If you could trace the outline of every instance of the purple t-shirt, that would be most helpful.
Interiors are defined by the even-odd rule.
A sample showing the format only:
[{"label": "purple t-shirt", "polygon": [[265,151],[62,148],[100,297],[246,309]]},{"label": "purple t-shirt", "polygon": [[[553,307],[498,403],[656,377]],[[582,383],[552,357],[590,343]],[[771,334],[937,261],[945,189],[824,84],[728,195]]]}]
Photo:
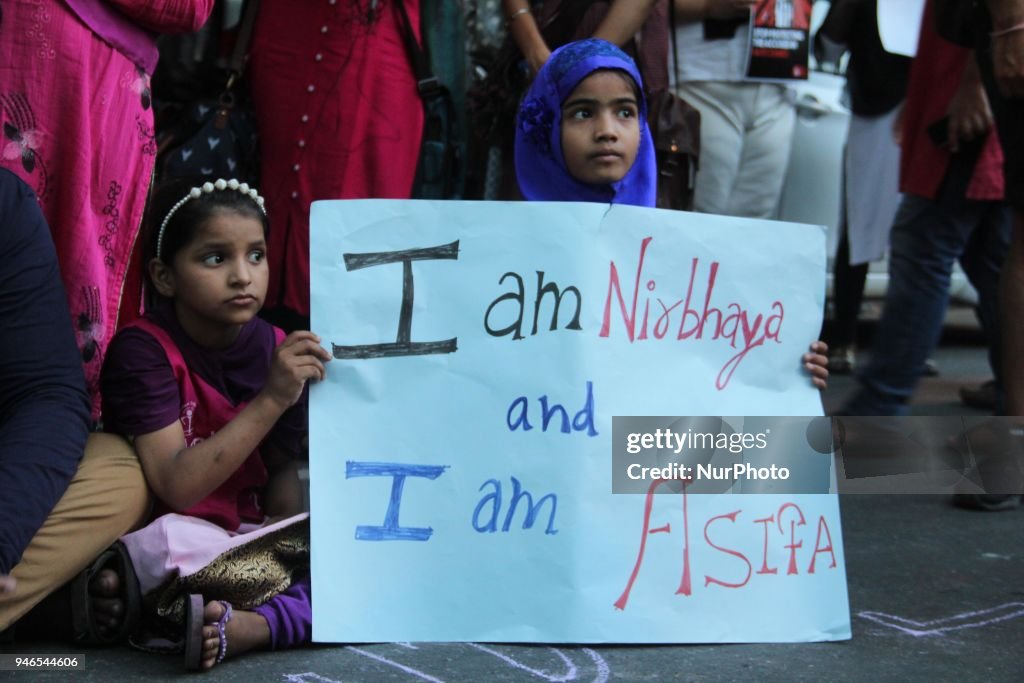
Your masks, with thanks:
[{"label": "purple t-shirt", "polygon": [[[129,327],[119,331],[109,346],[101,377],[104,430],[129,436],[136,436],[161,430],[179,419],[181,402],[178,384],[162,346],[156,339],[142,329]],[[166,331],[178,347],[188,367],[235,405],[252,400],[266,383],[272,353],[276,345],[274,327],[257,317],[244,326],[235,342],[227,348],[214,350],[201,347],[192,341],[178,323],[171,306],[162,305],[146,315],[148,319]],[[307,429],[308,394],[305,390],[299,401],[285,412],[268,435],[267,440],[284,452],[295,455],[301,451],[300,442]]]}]

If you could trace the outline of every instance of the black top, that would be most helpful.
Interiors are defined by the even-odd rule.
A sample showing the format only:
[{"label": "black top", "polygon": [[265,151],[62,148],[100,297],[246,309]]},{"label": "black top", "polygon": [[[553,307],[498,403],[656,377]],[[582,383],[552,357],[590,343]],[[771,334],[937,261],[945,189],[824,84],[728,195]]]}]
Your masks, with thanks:
[{"label": "black top", "polygon": [[911,58],[886,52],[882,44],[877,23],[877,0],[834,0],[818,34],[847,47],[850,54],[846,75],[853,113],[862,116],[878,116],[889,112],[901,103],[906,94]]},{"label": "black top", "polygon": [[52,238],[33,191],[12,172],[0,167],[0,574],[7,574],[18,563],[25,548],[63,494],[84,452],[90,412],[84,377]]}]

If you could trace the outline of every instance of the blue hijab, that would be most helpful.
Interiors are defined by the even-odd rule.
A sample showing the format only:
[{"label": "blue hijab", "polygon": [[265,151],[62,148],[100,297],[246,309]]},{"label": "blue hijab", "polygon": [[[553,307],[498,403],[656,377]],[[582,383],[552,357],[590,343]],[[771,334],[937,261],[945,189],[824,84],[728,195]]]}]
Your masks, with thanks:
[{"label": "blue hijab", "polygon": [[528,200],[608,202],[653,207],[656,201],[656,166],[654,149],[647,121],[647,103],[641,95],[639,105],[640,144],[636,160],[622,181],[608,185],[594,185],[578,181],[570,175],[563,157],[561,145],[561,105],[581,81],[595,71],[602,69],[617,69],[628,73],[642,91],[643,85],[637,66],[629,56],[611,43],[596,38],[569,43],[555,50],[537,75],[520,106],[516,120],[515,161],[517,179],[524,197]]}]

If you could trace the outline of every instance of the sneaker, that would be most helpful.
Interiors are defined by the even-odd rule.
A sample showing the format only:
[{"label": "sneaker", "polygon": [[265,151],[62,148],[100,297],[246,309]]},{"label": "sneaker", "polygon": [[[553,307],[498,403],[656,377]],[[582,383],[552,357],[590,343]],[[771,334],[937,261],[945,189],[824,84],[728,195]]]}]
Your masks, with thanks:
[{"label": "sneaker", "polygon": [[981,410],[991,411],[995,409],[996,401],[996,384],[994,379],[985,382],[979,386],[975,387],[962,386],[958,389],[961,402],[966,406]]},{"label": "sneaker", "polygon": [[854,349],[852,345],[838,346],[830,350],[828,358],[828,369],[831,374],[839,375],[850,374],[855,370],[856,364]]}]

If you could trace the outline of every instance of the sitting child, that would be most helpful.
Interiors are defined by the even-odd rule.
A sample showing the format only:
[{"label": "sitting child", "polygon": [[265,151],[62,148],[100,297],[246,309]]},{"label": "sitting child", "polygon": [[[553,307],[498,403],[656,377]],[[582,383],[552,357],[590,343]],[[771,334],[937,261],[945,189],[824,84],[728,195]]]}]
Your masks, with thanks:
[{"label": "sitting child", "polygon": [[151,525],[124,537],[149,609],[165,619],[185,625],[184,643],[187,667],[205,669],[249,649],[287,647],[311,640],[311,618],[307,514],[271,524],[268,517],[297,515],[302,509],[296,461],[305,431],[305,387],[308,380],[322,380],[329,356],[312,332],[300,331],[287,335],[257,317],[267,292],[266,232],[267,220],[262,198],[251,188],[232,179],[191,187],[178,180],[158,192],[153,205],[147,276],[160,301],[144,318],[120,331],[111,343],[102,374],[105,427],[129,437],[158,502]]}]

